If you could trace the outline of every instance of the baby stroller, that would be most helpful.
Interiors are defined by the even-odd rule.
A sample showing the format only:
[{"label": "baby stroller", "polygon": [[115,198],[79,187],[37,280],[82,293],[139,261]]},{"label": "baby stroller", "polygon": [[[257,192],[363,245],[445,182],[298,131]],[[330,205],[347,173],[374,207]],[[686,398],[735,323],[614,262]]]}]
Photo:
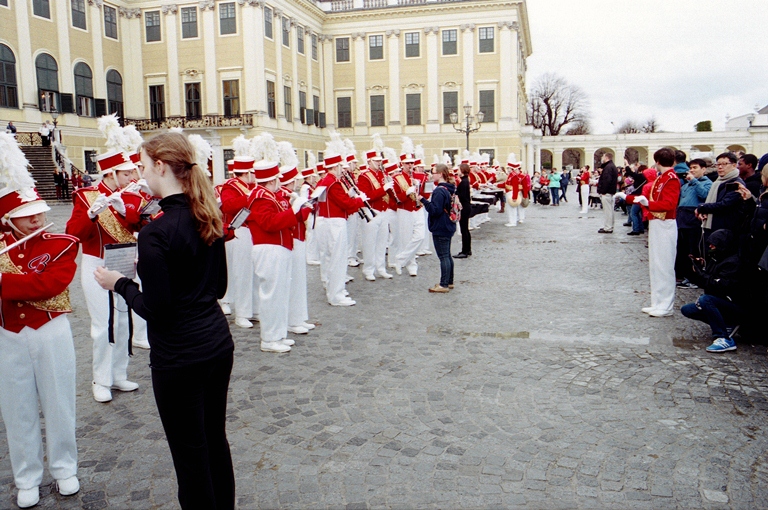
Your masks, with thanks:
[{"label": "baby stroller", "polygon": [[[542,187],[540,193],[538,194],[537,201],[539,204],[545,206],[550,204],[551,198],[549,191],[549,189],[547,188]],[[559,191],[559,188],[556,189]]]}]

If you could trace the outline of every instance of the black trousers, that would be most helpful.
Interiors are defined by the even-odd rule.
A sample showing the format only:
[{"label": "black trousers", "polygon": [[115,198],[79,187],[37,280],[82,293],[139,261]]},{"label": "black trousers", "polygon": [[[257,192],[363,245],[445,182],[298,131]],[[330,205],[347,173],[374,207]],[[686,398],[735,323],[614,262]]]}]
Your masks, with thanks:
[{"label": "black trousers", "polygon": [[[470,214],[468,214],[471,209],[471,206],[463,209],[459,224],[462,240],[462,246],[461,253],[468,255],[472,255],[471,246],[471,236],[469,230],[469,226]],[[465,211],[467,212],[465,215]]]},{"label": "black trousers", "polygon": [[678,228],[677,247],[675,265],[675,272],[677,280],[686,278],[690,279],[694,277],[692,263],[689,257],[689,253],[700,258],[702,254],[700,246],[702,238],[702,230],[699,228]]},{"label": "black trousers", "polygon": [[235,504],[235,481],[229,445],[226,435],[226,417],[227,395],[234,354],[230,353],[215,359],[176,369],[160,370],[152,369],[153,389],[157,406],[170,448],[179,485],[178,498],[182,509],[197,509],[224,510],[233,509]]}]

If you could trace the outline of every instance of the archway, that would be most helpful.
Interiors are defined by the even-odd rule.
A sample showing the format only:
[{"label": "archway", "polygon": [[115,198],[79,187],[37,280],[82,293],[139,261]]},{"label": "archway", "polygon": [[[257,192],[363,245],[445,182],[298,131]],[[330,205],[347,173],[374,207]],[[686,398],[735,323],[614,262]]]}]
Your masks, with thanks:
[{"label": "archway", "polygon": [[627,148],[624,153],[624,157],[630,164],[637,163],[641,163],[647,165],[650,158],[647,147],[637,146],[633,146]]},{"label": "archway", "polygon": [[727,150],[733,152],[738,156],[740,157],[742,155],[747,153],[747,152],[746,148],[740,145],[735,144],[727,147]]},{"label": "archway", "polygon": [[[552,168],[553,161],[554,157],[553,152],[547,149],[541,149],[541,168]],[[541,169],[536,169],[534,170],[538,171]]]},{"label": "archway", "polygon": [[586,162],[585,154],[584,153],[584,149],[578,148],[568,148],[563,151],[562,159],[564,168],[570,165],[575,169],[580,169]]},{"label": "archway", "polygon": [[[614,163],[616,159],[614,150],[609,148],[600,148],[595,151],[593,155],[593,168],[597,168],[601,165],[601,161],[603,154],[608,153],[613,154]],[[621,164],[621,162],[618,163]]]}]

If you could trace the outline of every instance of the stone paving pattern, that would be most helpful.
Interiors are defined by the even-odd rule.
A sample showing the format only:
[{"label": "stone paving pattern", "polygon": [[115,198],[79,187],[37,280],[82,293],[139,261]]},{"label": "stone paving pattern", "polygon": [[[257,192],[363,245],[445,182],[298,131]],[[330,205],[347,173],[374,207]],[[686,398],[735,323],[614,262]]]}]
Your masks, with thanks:
[{"label": "stone paving pattern", "polygon": [[[768,452],[763,429],[768,410],[765,347],[740,344],[737,353],[708,355],[709,330],[680,316],[653,320],[639,310],[649,302],[646,237],[625,237],[620,215],[614,235],[598,235],[600,210],[580,219],[573,193],[570,204],[557,207],[530,206],[527,223],[512,229],[503,227],[505,216],[491,212],[492,221],[473,233],[473,258],[456,261],[456,289],[447,295],[429,294],[426,289],[438,281],[439,266],[435,255],[420,258],[419,276],[366,282],[358,268],[349,268],[356,280],[347,286],[358,306],[337,309],[324,303],[317,267],[310,267],[310,316],[319,328],[297,340],[293,352],[282,356],[259,352],[258,327],[246,331],[231,324],[237,347],[228,408],[228,429],[237,480],[239,508],[768,508]],[[89,321],[78,276],[72,286],[75,310],[71,316],[78,362],[78,438],[81,493],[65,499],[57,494],[46,471],[40,508],[177,508],[175,474],[151,391],[147,351],[138,351],[129,365],[130,378],[142,385],[136,393],[118,393],[110,404],[96,404],[91,395]],[[0,508],[15,508],[15,495],[4,429],[0,426]],[[50,217],[62,231],[71,207],[57,204]],[[678,291],[678,305],[694,300],[699,290]]]}]

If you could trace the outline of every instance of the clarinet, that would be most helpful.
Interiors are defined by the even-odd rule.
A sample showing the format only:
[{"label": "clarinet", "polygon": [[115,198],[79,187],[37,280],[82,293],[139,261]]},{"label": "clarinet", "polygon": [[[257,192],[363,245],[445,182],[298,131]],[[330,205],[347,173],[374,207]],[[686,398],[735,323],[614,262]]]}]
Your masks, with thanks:
[{"label": "clarinet", "polygon": [[[364,202],[364,208],[358,209],[358,213],[366,222],[370,222],[372,218],[376,216],[376,212],[371,206],[369,202],[366,199]],[[361,193],[354,182],[354,180],[350,177],[348,173],[344,172],[341,176],[342,181],[348,188],[353,190],[359,196]]]}]

